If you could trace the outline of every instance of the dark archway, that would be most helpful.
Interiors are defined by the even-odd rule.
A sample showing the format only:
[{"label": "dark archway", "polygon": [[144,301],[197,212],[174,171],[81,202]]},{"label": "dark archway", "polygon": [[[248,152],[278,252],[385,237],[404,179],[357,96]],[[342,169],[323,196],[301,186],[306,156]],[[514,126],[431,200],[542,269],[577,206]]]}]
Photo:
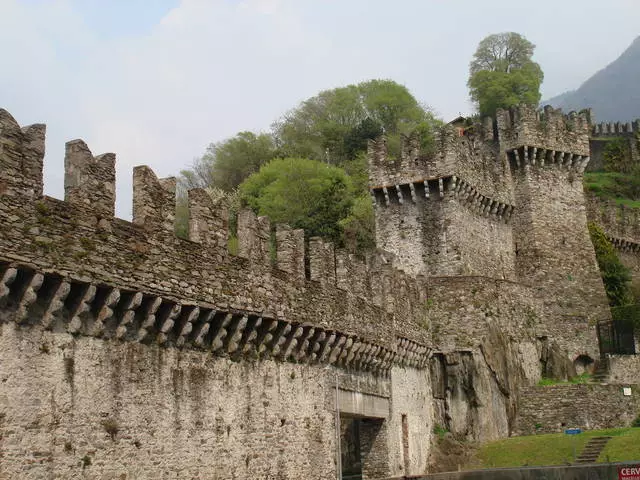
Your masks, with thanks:
[{"label": "dark archway", "polygon": [[594,359],[588,355],[582,354],[574,359],[573,364],[577,375],[581,375],[585,373],[592,374],[595,366]]}]

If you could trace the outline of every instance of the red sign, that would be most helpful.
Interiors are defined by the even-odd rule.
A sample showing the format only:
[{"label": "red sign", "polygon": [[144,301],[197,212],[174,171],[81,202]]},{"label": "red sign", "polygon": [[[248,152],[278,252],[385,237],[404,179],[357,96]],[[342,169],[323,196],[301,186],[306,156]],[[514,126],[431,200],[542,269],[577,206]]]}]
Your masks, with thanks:
[{"label": "red sign", "polygon": [[640,465],[635,465],[631,466],[618,466],[618,480],[640,480]]}]

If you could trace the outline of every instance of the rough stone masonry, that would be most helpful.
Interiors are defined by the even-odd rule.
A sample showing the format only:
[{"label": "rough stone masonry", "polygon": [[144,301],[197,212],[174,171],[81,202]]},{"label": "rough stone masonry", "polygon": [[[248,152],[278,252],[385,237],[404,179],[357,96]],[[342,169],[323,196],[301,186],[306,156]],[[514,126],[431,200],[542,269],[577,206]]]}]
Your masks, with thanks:
[{"label": "rough stone masonry", "polygon": [[607,303],[587,231],[581,176],[588,161],[589,116],[523,107],[505,111],[462,134],[449,125],[439,133],[436,154],[422,157],[415,139],[407,138],[400,159],[389,159],[383,138],[370,145],[371,194],[375,202],[378,251],[362,261],[324,241],[243,210],[237,217],[238,255],[228,253],[229,211],[223,203],[214,204],[204,190],[189,191],[189,239],[174,236],[175,179],[158,179],[147,166],[133,169],[133,222],[114,218],[115,155],[94,156],[80,139],[66,144],[64,201],[42,196],[45,126],[20,127],[10,114],[0,109],[0,478],[209,479],[337,479],[341,418],[362,418],[360,450],[364,479],[421,474],[428,470],[432,433],[436,425],[479,441],[507,436],[516,428],[518,393],[543,375],[568,376],[578,356],[597,357],[594,322],[608,316]]}]

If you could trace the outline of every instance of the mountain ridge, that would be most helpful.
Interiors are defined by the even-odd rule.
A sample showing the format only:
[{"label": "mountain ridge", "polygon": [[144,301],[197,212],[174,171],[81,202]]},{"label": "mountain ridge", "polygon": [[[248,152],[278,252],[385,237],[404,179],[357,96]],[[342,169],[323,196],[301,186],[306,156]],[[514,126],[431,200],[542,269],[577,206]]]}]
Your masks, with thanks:
[{"label": "mountain ridge", "polygon": [[640,36],[638,36],[624,52],[615,60],[597,72],[589,78],[578,88],[556,96],[542,102],[567,111],[578,110],[591,107],[597,122],[628,122],[640,117]]}]

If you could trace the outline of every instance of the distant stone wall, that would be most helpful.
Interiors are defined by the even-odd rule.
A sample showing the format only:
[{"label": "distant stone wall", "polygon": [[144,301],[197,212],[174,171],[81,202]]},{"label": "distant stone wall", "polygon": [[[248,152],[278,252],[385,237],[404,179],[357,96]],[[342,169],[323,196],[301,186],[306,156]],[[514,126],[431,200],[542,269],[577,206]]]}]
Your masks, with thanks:
[{"label": "distant stone wall", "polygon": [[560,432],[569,427],[575,427],[589,430],[622,427],[628,427],[640,412],[640,389],[636,386],[632,386],[632,396],[624,396],[622,385],[587,384],[540,386],[524,388],[519,394],[519,412],[514,435],[524,435]]},{"label": "distant stone wall", "polygon": [[640,209],[630,208],[623,205],[618,205],[613,201],[605,201],[593,195],[587,194],[587,214],[589,220],[601,226],[617,252],[619,258],[624,265],[631,270],[632,278],[632,286],[635,291],[640,291]]},{"label": "distant stone wall", "polygon": [[640,244],[640,209],[628,207],[624,205],[619,205],[610,200],[604,200],[592,194],[586,194],[587,203],[586,203],[588,219],[602,226],[609,237]]}]

